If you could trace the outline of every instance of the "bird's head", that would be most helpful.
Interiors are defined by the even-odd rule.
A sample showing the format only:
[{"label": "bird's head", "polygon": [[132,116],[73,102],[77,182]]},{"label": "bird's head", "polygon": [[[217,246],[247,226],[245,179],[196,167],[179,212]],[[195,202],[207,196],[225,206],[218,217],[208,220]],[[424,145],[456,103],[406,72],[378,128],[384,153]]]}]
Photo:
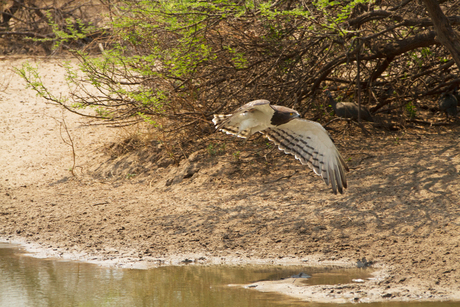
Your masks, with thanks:
[{"label": "bird's head", "polygon": [[284,116],[294,118],[299,117],[300,115],[298,112],[290,108],[282,106],[274,105],[272,105],[272,107],[275,111],[276,112],[282,113]]},{"label": "bird's head", "polygon": [[272,124],[277,126],[283,124],[287,123],[293,119],[300,117],[300,114],[296,111],[292,109],[283,106],[271,105],[271,106],[275,112],[274,113],[271,122]]}]

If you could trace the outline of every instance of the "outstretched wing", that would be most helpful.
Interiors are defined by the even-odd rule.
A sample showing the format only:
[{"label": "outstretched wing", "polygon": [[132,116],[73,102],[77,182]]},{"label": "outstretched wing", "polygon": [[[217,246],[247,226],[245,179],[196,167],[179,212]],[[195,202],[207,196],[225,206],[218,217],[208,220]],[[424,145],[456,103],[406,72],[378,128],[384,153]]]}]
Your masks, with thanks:
[{"label": "outstretched wing", "polygon": [[252,134],[256,132],[264,129],[270,124],[270,120],[274,112],[268,100],[255,100],[244,105],[230,114],[222,115],[224,114],[215,114],[213,120],[217,130],[225,131],[228,134],[237,135],[238,137],[247,138]]},{"label": "outstretched wing", "polygon": [[343,194],[343,188],[347,188],[347,184],[345,172],[349,170],[347,166],[327,132],[320,124],[312,121],[296,118],[285,124],[276,127],[272,127],[262,132],[267,138],[275,143],[279,148],[285,152],[293,155],[303,164],[307,165],[314,170],[315,173],[321,176],[327,185],[331,184],[333,192],[337,195],[337,190]]}]

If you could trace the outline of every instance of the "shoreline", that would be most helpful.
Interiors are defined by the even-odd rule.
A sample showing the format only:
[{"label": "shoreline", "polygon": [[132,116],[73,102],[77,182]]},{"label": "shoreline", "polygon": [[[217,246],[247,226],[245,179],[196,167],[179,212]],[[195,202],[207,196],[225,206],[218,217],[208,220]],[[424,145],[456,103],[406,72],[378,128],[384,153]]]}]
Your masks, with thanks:
[{"label": "shoreline", "polygon": [[356,268],[356,263],[349,261],[342,261],[320,260],[321,255],[312,255],[308,257],[298,258],[293,257],[279,258],[255,258],[243,257],[235,255],[222,257],[212,255],[204,253],[188,253],[171,255],[164,257],[138,257],[118,255],[109,256],[102,254],[90,254],[82,250],[78,252],[69,252],[61,248],[47,248],[38,243],[26,239],[18,236],[8,238],[0,236],[0,243],[8,243],[13,245],[17,245],[24,250],[26,255],[40,259],[44,259],[82,262],[110,268],[133,269],[149,269],[163,266],[200,265],[229,265],[233,266],[258,265],[281,266],[331,267],[347,269]]},{"label": "shoreline", "polygon": [[[90,255],[82,251],[78,253],[70,253],[57,249],[50,249],[20,237],[8,238],[0,237],[0,243],[7,243],[15,245],[24,250],[25,256],[58,261],[71,261],[87,263],[112,269],[136,269],[145,270],[167,266],[181,266],[188,265],[211,266],[291,266],[320,267],[338,269],[354,269],[357,265],[349,261],[320,261],[320,255],[313,255],[302,259],[288,258],[277,259],[245,258],[228,256],[224,258],[220,257],[206,256],[202,254],[187,254],[162,257],[139,258],[118,256],[113,259],[103,259],[105,255]],[[381,264],[378,268],[372,267],[368,278],[356,282],[352,281],[344,284],[332,284],[310,285],[303,284],[300,280],[293,278],[270,281],[258,281],[247,284],[228,284],[232,287],[241,287],[262,292],[268,292],[280,294],[303,301],[317,303],[362,303],[393,302],[439,302],[455,300],[457,298],[446,295],[434,296],[414,286],[410,287],[412,293],[408,295],[395,295],[387,291],[388,286],[382,286],[389,275],[389,267]],[[393,287],[392,291],[404,292],[408,287],[404,289],[397,289]]]}]

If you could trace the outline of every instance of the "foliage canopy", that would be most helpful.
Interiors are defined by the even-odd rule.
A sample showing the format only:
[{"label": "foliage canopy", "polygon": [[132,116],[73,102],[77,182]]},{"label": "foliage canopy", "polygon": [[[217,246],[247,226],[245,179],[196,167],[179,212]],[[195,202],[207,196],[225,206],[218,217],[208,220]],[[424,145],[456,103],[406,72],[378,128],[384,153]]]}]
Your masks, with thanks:
[{"label": "foliage canopy", "polygon": [[[40,79],[33,72],[33,68],[25,66],[21,72],[31,85],[44,97],[59,103],[72,111],[108,121],[113,124],[128,124],[143,120],[155,125],[163,132],[174,132],[175,138],[181,131],[184,138],[213,132],[210,122],[212,114],[231,110],[251,100],[265,98],[274,103],[293,107],[304,115],[321,121],[329,113],[323,89],[330,88],[338,99],[354,100],[358,98],[375,113],[386,111],[414,118],[421,97],[432,97],[433,101],[443,92],[452,91],[460,84],[459,71],[446,50],[439,44],[431,21],[424,6],[417,1],[373,0],[337,1],[319,0],[313,1],[271,0],[249,1],[224,0],[204,1],[189,0],[147,1],[125,0],[111,6],[110,39],[106,40],[99,56],[80,50],[72,51],[80,60],[80,74],[68,67],[68,82],[74,89],[68,98],[55,97],[40,85]],[[460,24],[460,2],[451,0],[442,3],[445,12],[454,28]],[[58,45],[69,39],[69,35],[82,33],[69,30],[64,34],[55,30],[55,41]],[[88,106],[96,113],[85,112]]]}]

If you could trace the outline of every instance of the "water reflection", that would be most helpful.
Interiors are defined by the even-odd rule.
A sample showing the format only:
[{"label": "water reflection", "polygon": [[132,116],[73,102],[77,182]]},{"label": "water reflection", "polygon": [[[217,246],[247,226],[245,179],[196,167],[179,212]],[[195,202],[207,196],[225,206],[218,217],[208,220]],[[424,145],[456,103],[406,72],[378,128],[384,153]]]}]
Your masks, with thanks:
[{"label": "water reflection", "polygon": [[[227,287],[228,284],[244,284],[262,280],[272,280],[284,278],[303,272],[313,276],[305,282],[310,284],[345,283],[350,282],[352,278],[365,278],[367,274],[365,270],[335,270],[294,266],[285,267],[255,266],[240,267],[236,266],[196,266],[164,267],[147,270],[109,269],[89,264],[38,259],[22,255],[19,250],[11,245],[0,243],[0,306],[156,306],[167,307],[172,306],[203,307],[212,306],[233,307],[300,306],[333,306],[329,304],[319,304],[294,301],[283,296],[234,287]],[[406,304],[366,304],[367,307],[382,306],[426,307],[431,305]],[[340,304],[344,307],[349,304]]]}]

